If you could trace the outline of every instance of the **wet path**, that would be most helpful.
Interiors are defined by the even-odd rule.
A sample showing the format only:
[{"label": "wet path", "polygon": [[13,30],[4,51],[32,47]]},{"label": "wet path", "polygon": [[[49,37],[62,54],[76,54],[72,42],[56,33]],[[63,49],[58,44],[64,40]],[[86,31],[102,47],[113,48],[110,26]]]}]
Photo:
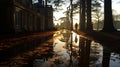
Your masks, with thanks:
[{"label": "wet path", "polygon": [[[5,39],[0,41],[0,67],[11,67],[9,66],[14,67],[20,67],[18,66],[23,67],[25,67],[29,65],[33,60],[32,58],[34,58],[36,56],[36,50],[37,52],[38,52],[36,46],[37,47],[41,46],[40,45],[40,44],[49,39],[53,37],[52,35],[54,35],[52,34],[58,31],[50,31],[52,32],[39,33],[31,35],[18,38],[17,37],[15,38]],[[36,49],[35,53],[34,51],[35,49],[35,48],[36,48]],[[32,66],[31,64],[30,66]]]},{"label": "wet path", "polygon": [[[104,44],[101,44],[91,40],[84,38],[73,32],[72,31],[72,35],[70,31],[64,30],[63,30],[55,32],[52,36],[44,37],[41,38],[36,40],[32,40],[28,42],[23,43],[20,45],[24,45],[24,48],[31,48],[31,46],[25,46],[28,45],[36,45],[36,47],[33,47],[33,49],[28,50],[21,53],[17,53],[15,56],[10,58],[9,61],[0,62],[0,67],[120,67],[120,54],[113,49],[109,49],[112,48],[108,46],[104,46]],[[14,51],[15,54],[17,50],[20,50],[17,47]]]},{"label": "wet path", "polygon": [[49,36],[55,33],[56,32],[58,31],[50,31],[50,32],[36,33],[30,35],[19,37],[9,38],[0,40],[0,50],[4,50],[9,48],[13,46],[14,46],[14,44],[20,43],[26,41],[30,41],[38,39],[44,37]]}]

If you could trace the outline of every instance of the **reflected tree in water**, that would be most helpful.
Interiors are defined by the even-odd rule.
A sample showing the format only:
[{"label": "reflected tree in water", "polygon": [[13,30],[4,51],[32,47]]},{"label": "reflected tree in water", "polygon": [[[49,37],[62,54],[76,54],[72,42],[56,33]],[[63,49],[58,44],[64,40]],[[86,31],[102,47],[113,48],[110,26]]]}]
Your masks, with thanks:
[{"label": "reflected tree in water", "polygon": [[111,53],[107,48],[103,47],[103,56],[102,67],[109,67],[110,59]]},{"label": "reflected tree in water", "polygon": [[79,65],[82,67],[89,67],[89,63],[90,51],[91,40],[83,39],[85,38],[80,38],[79,51],[79,57],[80,55],[79,61]]}]

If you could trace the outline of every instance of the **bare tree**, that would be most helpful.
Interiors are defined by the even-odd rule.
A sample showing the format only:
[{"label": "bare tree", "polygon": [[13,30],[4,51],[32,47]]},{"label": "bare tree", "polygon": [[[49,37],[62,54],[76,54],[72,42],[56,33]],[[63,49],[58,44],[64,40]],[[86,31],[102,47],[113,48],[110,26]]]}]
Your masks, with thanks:
[{"label": "bare tree", "polygon": [[96,20],[97,18],[97,30],[99,30],[99,29],[100,25],[99,27],[100,23],[100,19],[102,16],[101,7],[101,3],[100,2],[96,0],[92,0],[92,11],[93,15],[92,15]]}]

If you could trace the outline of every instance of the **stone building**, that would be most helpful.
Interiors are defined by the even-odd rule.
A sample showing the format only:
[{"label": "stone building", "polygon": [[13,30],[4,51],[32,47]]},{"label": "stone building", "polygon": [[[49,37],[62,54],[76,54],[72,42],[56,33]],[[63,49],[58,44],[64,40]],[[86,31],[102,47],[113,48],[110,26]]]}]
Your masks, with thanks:
[{"label": "stone building", "polygon": [[44,3],[42,4],[43,1],[41,0],[39,0],[39,3],[37,8],[34,4],[33,6],[32,0],[0,0],[0,7],[1,11],[0,16],[1,17],[0,20],[0,35],[20,34],[37,32],[41,32],[51,28],[52,30],[53,26],[53,19],[52,21],[53,16],[52,16],[53,14],[52,7],[47,7],[49,6],[44,5]]},{"label": "stone building", "polygon": [[51,30],[53,30],[54,26],[53,28],[54,25],[53,24],[53,9],[51,5],[47,5],[47,2],[46,4],[47,0],[45,2],[41,0],[38,0],[38,3],[34,4],[36,8],[37,8],[41,15],[43,15],[45,18],[45,22],[44,26],[46,31]]}]

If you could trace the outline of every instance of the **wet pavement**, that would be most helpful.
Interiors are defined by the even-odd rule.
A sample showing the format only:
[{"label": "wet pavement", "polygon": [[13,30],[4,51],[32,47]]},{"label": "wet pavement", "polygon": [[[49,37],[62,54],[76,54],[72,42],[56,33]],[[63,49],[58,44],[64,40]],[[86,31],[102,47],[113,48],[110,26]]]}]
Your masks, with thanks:
[{"label": "wet pavement", "polygon": [[[10,59],[5,61],[5,60],[0,62],[0,67],[120,67],[120,56],[119,52],[117,52],[109,46],[105,46],[104,44],[101,44],[86,38],[79,35],[73,32],[71,33],[70,31],[66,30],[56,31],[52,36],[45,37],[39,38],[41,39],[32,40],[28,42],[21,43],[19,44],[24,45],[24,48],[29,48],[29,49],[22,51],[24,52],[19,53],[16,52],[20,50],[21,49],[16,48],[14,48],[13,52],[17,54],[9,58]],[[29,45],[37,45],[35,46],[27,46]]]}]

